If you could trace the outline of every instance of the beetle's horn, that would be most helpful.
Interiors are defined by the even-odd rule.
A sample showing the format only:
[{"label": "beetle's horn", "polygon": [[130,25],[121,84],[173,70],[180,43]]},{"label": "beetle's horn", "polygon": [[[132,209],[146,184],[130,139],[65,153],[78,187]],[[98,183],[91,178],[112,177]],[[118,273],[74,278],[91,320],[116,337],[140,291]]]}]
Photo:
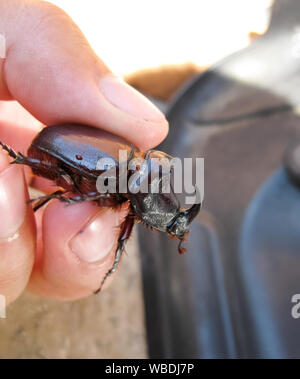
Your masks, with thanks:
[{"label": "beetle's horn", "polygon": [[196,200],[194,204],[192,207],[184,211],[184,216],[185,214],[187,216],[188,224],[189,222],[190,224],[200,211],[201,207],[201,196],[199,188],[196,186],[195,185]]}]

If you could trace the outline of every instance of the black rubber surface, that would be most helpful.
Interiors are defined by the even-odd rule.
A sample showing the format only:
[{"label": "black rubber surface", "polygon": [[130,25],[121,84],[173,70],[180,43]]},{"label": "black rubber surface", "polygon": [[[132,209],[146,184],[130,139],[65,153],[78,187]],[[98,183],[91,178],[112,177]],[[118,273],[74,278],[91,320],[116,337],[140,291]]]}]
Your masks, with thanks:
[{"label": "black rubber surface", "polygon": [[187,246],[189,252],[182,256],[177,255],[177,241],[169,241],[167,236],[139,228],[148,337],[150,356],[154,358],[221,358],[252,357],[269,358],[300,357],[300,320],[292,317],[292,296],[300,292],[300,192],[283,167],[283,158],[300,129],[299,109],[300,101],[300,28],[300,2],[296,0],[277,0],[273,9],[271,25],[267,33],[248,48],[231,56],[200,76],[180,93],[168,109],[167,115],[171,126],[169,136],[159,149],[178,157],[205,157],[205,197],[203,210],[193,226]]}]

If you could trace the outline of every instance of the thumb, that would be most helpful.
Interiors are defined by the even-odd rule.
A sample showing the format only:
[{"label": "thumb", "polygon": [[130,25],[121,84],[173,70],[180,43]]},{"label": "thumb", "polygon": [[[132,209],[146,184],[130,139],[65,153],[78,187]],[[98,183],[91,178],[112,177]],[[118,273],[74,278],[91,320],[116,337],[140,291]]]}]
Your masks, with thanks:
[{"label": "thumb", "polygon": [[15,99],[44,124],[71,122],[90,124],[126,138],[144,150],[153,147],[161,142],[165,137],[168,131],[168,124],[162,113],[148,100],[118,77],[112,74],[108,67],[96,55],[79,29],[65,12],[59,8],[47,2],[34,0],[12,0],[6,1],[0,0],[0,33],[4,35],[6,42],[6,59],[0,59],[0,99]]}]

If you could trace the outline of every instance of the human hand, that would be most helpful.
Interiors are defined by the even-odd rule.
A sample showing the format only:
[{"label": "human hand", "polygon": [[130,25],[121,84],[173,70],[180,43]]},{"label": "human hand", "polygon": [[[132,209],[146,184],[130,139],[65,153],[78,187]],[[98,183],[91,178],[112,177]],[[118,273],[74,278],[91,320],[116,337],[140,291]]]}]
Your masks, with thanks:
[{"label": "human hand", "polygon": [[[108,67],[96,56],[79,29],[63,11],[49,3],[36,0],[0,0],[0,34],[4,35],[6,42],[6,58],[0,60],[0,139],[17,150],[25,153],[31,141],[43,125],[73,122],[92,125],[124,137],[144,150],[155,146],[164,139],[168,131],[168,124],[162,113],[140,94],[112,74]],[[88,202],[67,207],[58,201],[53,201],[34,216],[31,206],[25,203],[28,199],[27,182],[38,188],[46,188],[43,180],[32,180],[22,166],[9,165],[7,154],[1,150],[0,155],[0,294],[5,295],[8,303],[16,299],[26,288],[42,296],[65,300],[73,300],[89,295],[99,287],[102,279],[113,263],[118,233],[118,227],[129,211],[125,205],[121,210],[101,209]]]}]

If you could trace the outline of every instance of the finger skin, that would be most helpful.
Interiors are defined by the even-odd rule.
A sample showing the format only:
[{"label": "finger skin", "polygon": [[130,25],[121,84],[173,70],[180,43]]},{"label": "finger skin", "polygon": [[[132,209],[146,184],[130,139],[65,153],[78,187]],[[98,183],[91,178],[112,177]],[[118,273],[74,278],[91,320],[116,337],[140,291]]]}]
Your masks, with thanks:
[{"label": "finger skin", "polygon": [[[0,175],[0,227],[1,231],[0,246],[0,294],[5,296],[8,304],[15,300],[24,290],[28,283],[31,274],[34,261],[36,236],[35,229],[35,223],[32,208],[25,205],[28,198],[23,171],[21,167],[11,166],[4,169]],[[25,190],[25,194],[20,194],[19,199],[15,199],[9,192],[18,193]],[[24,220],[19,227],[17,224],[15,230],[11,220]],[[1,153],[1,167],[3,170],[3,153]],[[6,188],[11,183],[13,188]],[[25,209],[25,216],[22,215]],[[19,188],[14,187],[17,184]]]},{"label": "finger skin", "polygon": [[18,298],[25,289],[30,278],[34,261],[35,247],[35,227],[34,218],[31,210],[28,212],[24,221],[18,232],[18,237],[12,241],[7,241],[0,240],[0,255],[1,259],[0,268],[0,293],[6,297],[7,304],[9,304]]},{"label": "finger skin", "polygon": [[[118,214],[118,220],[115,226],[111,229],[112,236],[106,236],[112,240],[112,246],[105,256],[98,259],[94,262],[87,262],[78,257],[72,249],[71,240],[77,235],[83,233],[85,228],[94,220],[98,220],[94,226],[92,233],[94,235],[92,243],[96,254],[98,249],[101,256],[103,245],[104,232],[102,228],[101,219],[108,210],[101,209],[91,203],[85,203],[68,206],[58,201],[53,201],[43,212],[43,216],[39,216],[38,223],[42,221],[42,233],[40,233],[38,240],[38,252],[29,287],[29,289],[39,295],[62,300],[73,300],[90,295],[96,291],[100,286],[103,277],[112,266],[117,245],[117,240],[120,230],[120,225],[125,218],[128,212],[128,204],[123,205],[120,210],[109,210],[111,212]],[[106,217],[104,223],[109,222]]]},{"label": "finger skin", "polygon": [[[28,147],[35,136],[42,128],[42,124],[37,120],[16,101],[0,101],[0,141],[5,142],[9,146],[13,148],[14,150],[26,155]],[[29,184],[33,178],[31,170],[29,167],[24,166],[24,170],[27,182]]]}]

